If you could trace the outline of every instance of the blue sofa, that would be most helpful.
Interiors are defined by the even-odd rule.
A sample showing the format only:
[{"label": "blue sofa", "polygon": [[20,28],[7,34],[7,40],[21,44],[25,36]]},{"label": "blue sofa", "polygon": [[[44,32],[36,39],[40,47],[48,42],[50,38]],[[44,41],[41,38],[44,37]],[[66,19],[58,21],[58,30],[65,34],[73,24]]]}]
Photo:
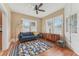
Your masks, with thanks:
[{"label": "blue sofa", "polygon": [[35,35],[31,32],[20,32],[20,34],[18,36],[20,42],[22,42],[34,40],[41,37],[40,35]]}]

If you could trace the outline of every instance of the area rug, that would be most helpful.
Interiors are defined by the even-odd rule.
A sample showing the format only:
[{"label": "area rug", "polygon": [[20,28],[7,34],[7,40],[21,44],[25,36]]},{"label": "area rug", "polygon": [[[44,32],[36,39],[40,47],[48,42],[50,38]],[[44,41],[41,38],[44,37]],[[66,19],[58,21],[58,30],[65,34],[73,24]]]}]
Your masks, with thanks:
[{"label": "area rug", "polygon": [[38,54],[47,50],[52,47],[50,43],[46,41],[43,41],[39,39],[38,40],[26,42],[24,43],[20,43],[15,49],[12,53],[11,55],[16,56],[33,56],[38,55]]}]

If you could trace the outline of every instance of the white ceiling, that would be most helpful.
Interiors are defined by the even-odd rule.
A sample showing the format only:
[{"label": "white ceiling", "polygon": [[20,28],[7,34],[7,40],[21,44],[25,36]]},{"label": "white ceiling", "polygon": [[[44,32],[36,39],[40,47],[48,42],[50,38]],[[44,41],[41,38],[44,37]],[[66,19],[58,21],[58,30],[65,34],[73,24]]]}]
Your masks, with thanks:
[{"label": "white ceiling", "polygon": [[42,9],[43,9],[47,12],[40,12],[39,10],[39,14],[36,14],[35,10],[34,9],[35,5],[40,3],[10,3],[8,4],[9,6],[12,10],[13,11],[21,13],[28,15],[29,15],[41,18],[50,14],[64,7],[65,4],[63,3],[44,3],[42,7],[39,8]]}]

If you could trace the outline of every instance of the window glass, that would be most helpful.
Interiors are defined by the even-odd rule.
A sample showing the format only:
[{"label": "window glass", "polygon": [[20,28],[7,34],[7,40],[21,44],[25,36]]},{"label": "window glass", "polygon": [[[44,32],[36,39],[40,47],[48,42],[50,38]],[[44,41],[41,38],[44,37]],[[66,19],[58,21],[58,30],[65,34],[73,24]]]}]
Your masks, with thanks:
[{"label": "window glass", "polygon": [[23,32],[36,32],[37,30],[36,21],[29,20],[25,20],[24,18],[23,23]]},{"label": "window glass", "polygon": [[62,29],[63,21],[61,16],[57,16],[56,18],[55,16],[54,23],[54,33],[57,34],[62,34]]},{"label": "window glass", "polygon": [[63,16],[61,15],[54,17],[50,19],[46,20],[46,32],[49,33],[59,34],[63,34]]}]

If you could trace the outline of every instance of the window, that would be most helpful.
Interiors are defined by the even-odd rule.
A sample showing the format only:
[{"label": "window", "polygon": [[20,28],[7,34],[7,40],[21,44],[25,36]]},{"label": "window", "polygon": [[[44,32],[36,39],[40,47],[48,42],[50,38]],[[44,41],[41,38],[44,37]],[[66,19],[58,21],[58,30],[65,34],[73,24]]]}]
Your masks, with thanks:
[{"label": "window", "polygon": [[30,22],[27,20],[23,20],[23,32],[29,32],[30,30]]},{"label": "window", "polygon": [[46,20],[46,32],[49,33],[59,34],[63,34],[63,16],[61,15],[54,17],[50,19]]},{"label": "window", "polygon": [[35,28],[35,22],[31,22],[31,30],[32,32],[36,32],[38,30],[36,29]]},{"label": "window", "polygon": [[37,22],[36,21],[24,19],[23,22],[23,32],[36,32],[37,30]]},{"label": "window", "polygon": [[47,20],[46,21],[46,32],[48,33],[52,33],[53,31],[53,20],[51,19]]},{"label": "window", "polygon": [[63,29],[62,31],[63,26],[62,28],[63,24],[63,20],[61,16],[58,16],[54,18],[54,33],[57,34],[62,34],[62,33]]}]

